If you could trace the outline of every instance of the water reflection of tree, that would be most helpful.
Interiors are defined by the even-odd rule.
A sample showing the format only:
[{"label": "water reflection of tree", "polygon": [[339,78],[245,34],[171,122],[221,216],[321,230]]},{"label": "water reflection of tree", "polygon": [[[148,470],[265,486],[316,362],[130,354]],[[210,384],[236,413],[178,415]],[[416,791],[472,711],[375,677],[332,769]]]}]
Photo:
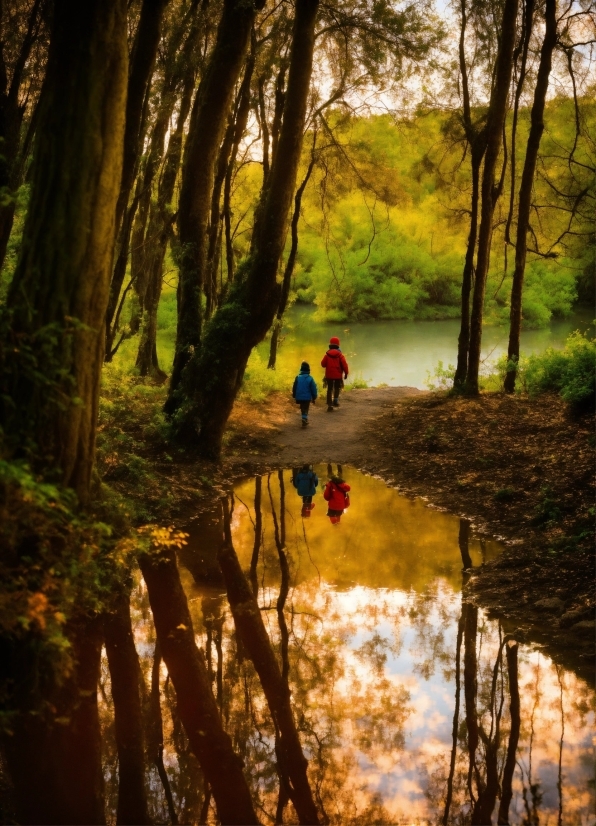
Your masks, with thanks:
[{"label": "water reflection of tree", "polygon": [[[430,680],[438,665],[455,686],[451,748],[445,748],[444,758],[432,761],[421,752],[417,771],[433,766],[428,775],[427,797],[439,823],[481,823],[485,817],[506,824],[514,790],[521,787],[526,809],[514,815],[533,825],[541,815],[541,788],[532,774],[533,716],[521,709],[518,680],[518,647],[497,624],[488,624],[474,605],[456,603],[448,586],[437,584],[400,602],[381,592],[374,601],[363,593],[363,603],[344,610],[343,593],[300,575],[300,549],[285,545],[288,523],[283,473],[255,481],[252,517],[251,564],[244,576],[247,598],[259,597],[257,609],[283,685],[290,694],[297,734],[308,762],[308,781],[322,821],[351,824],[393,822],[393,814],[384,809],[381,797],[367,786],[366,769],[400,763],[403,752],[405,723],[413,705],[404,683],[387,673],[388,657],[400,653],[404,626],[413,629],[414,640],[406,636],[420,675]],[[244,773],[256,812],[263,823],[295,822],[298,817],[285,785],[284,766],[280,758],[280,731],[247,646],[238,635],[224,595],[207,587],[198,567],[191,609],[197,639],[204,648],[206,668],[221,720],[244,764]],[[148,775],[147,799],[150,812],[155,822],[212,823],[217,813],[179,717],[176,694],[158,649],[146,592],[141,583],[132,590],[131,605],[142,674],[148,690],[147,727],[148,758],[155,763]],[[118,765],[109,674],[105,657],[102,663],[103,700],[100,705],[104,751],[104,770],[110,822],[116,809]],[[563,686],[561,674],[557,711],[562,724],[559,751],[559,788],[563,777],[562,741],[564,733]],[[541,702],[541,675],[537,668],[533,704],[536,714]],[[161,717],[161,733],[151,734],[157,708]],[[564,821],[561,794],[559,821]],[[160,748],[164,763],[159,771]],[[460,530],[460,543],[467,533]]]}]

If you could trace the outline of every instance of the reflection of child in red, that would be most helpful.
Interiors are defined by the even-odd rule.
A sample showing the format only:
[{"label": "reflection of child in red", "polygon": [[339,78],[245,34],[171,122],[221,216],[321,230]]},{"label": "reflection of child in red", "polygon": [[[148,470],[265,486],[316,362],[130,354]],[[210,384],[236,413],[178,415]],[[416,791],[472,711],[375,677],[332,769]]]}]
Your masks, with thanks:
[{"label": "reflection of child in red", "polygon": [[342,479],[338,476],[333,476],[327,483],[323,495],[328,504],[327,516],[329,516],[331,524],[335,525],[339,523],[345,509],[349,507],[350,503],[349,496],[350,486]]}]

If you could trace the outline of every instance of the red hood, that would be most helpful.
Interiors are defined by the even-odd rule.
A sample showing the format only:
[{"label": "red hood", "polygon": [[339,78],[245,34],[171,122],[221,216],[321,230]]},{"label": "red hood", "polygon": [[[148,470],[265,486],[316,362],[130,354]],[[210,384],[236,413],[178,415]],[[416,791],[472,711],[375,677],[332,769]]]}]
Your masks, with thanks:
[{"label": "red hood", "polygon": [[339,358],[342,352],[338,349],[331,349],[327,351],[326,355],[329,357],[335,357]]}]

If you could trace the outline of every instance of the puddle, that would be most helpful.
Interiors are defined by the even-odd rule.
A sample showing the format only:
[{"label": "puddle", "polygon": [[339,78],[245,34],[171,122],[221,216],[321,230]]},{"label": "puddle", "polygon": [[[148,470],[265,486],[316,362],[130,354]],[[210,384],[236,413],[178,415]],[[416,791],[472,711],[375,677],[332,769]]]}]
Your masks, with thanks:
[{"label": "puddle", "polygon": [[[260,612],[280,664],[287,667],[292,703],[316,804],[333,824],[489,823],[508,815],[510,824],[594,824],[594,695],[586,684],[531,647],[514,644],[498,621],[488,620],[480,609],[462,603],[462,552],[475,568],[500,553],[499,543],[475,539],[467,522],[400,495],[380,481],[346,467],[339,472],[350,485],[350,505],[337,524],[331,524],[321,492],[332,466],[315,466],[320,482],[308,517],[292,483],[291,469],[236,484],[231,519],[232,540],[241,565],[258,593]],[[191,525],[189,545],[180,552],[181,576],[188,597],[198,644],[204,648],[223,722],[245,762],[245,771],[262,823],[274,823],[279,799],[274,726],[258,675],[244,645],[240,645],[216,559],[223,533],[220,506]],[[198,765],[190,752],[175,708],[175,696],[162,664],[161,686],[164,721],[164,758],[180,823],[200,823],[204,787]],[[150,678],[154,633],[142,581],[134,593],[137,644],[145,672]],[[157,823],[168,819],[163,790],[154,771],[150,798]],[[285,807],[284,823],[298,822],[291,804]],[[282,585],[288,589],[282,613],[276,609]],[[288,563],[287,579],[281,577],[280,546]],[[106,761],[108,787],[115,775]]]}]

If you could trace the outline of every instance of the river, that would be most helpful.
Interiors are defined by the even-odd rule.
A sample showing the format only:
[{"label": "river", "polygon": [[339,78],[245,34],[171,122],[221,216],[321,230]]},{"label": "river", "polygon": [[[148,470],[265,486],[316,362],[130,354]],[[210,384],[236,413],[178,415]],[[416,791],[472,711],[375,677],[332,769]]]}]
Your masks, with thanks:
[{"label": "river", "polygon": [[[478,539],[470,523],[399,494],[382,481],[349,468],[318,466],[319,486],[312,509],[306,509],[293,486],[291,468],[243,480],[234,485],[230,526],[234,549],[257,598],[267,635],[287,684],[303,750],[309,761],[309,780],[319,813],[334,825],[476,823],[483,806],[495,824],[502,806],[511,824],[596,824],[593,758],[594,693],[586,683],[530,645],[518,644],[505,626],[462,598],[462,585],[474,569],[501,553],[498,542]],[[244,770],[261,823],[274,823],[279,801],[276,731],[259,676],[247,648],[238,641],[236,619],[232,616],[216,555],[222,543],[223,519],[219,503],[188,525],[189,543],[178,552],[180,573],[191,611],[196,642],[204,650],[222,720],[244,762]],[[173,808],[180,823],[217,822],[213,802],[206,815],[203,777],[186,739],[176,709],[175,693],[162,663],[159,683],[164,730],[164,760]],[[113,738],[113,713],[108,670],[104,662],[101,705],[108,821],[115,822],[117,761]],[[136,642],[146,683],[151,684],[155,633],[144,582],[139,578],[132,599]],[[340,474],[351,487],[349,507],[333,525],[320,490],[331,474]],[[153,822],[169,823],[164,787],[154,767],[148,785]],[[286,803],[283,823],[298,823],[291,803]]]},{"label": "river", "polygon": [[[383,383],[392,386],[410,386],[425,390],[428,374],[433,375],[440,360],[445,367],[456,363],[459,320],[431,321],[382,321],[342,324],[317,322],[313,320],[314,308],[295,304],[287,314],[287,322],[278,356],[280,366],[296,372],[304,359],[311,364],[313,376],[318,376],[320,362],[331,336],[338,336],[341,341],[341,348],[348,359],[352,378],[363,379],[370,387]],[[547,347],[562,348],[569,334],[578,328],[584,333],[589,327],[594,315],[587,312],[579,312],[568,319],[552,321],[548,328],[536,330],[523,330],[521,340],[522,355],[544,351]],[[482,358],[491,363],[507,351],[508,326],[484,326]],[[268,341],[259,346],[259,351],[265,359],[268,352]]]}]

